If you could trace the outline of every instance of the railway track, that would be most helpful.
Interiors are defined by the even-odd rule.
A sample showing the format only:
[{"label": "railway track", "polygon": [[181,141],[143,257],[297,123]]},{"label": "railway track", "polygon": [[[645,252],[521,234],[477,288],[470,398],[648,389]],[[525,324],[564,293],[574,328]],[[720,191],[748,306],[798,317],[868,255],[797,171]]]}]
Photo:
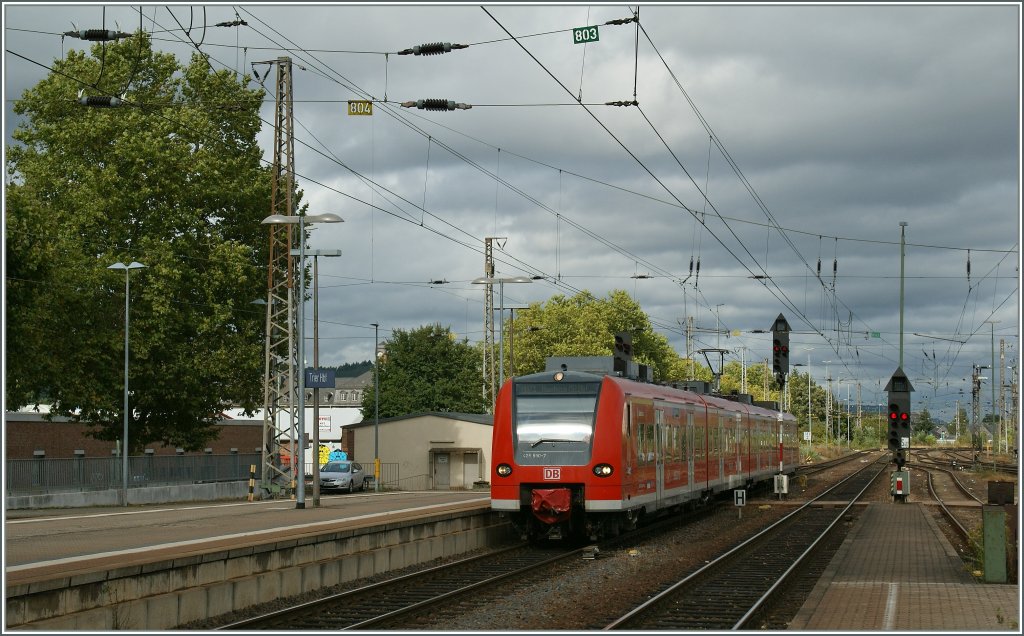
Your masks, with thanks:
[{"label": "railway track", "polygon": [[324,630],[362,629],[377,627],[402,615],[498,581],[578,554],[583,549],[541,549],[520,544],[485,554],[436,567],[320,599],[282,610],[222,626],[220,630]]},{"label": "railway track", "polygon": [[[927,453],[929,457],[935,454],[939,454],[950,464],[955,460],[958,465],[968,468],[989,469],[1000,474],[1017,475],[1019,470],[1019,464],[1013,461],[999,461],[998,457],[988,453],[983,453],[967,448],[932,450]],[[943,460],[937,460],[940,464]]]},{"label": "railway track", "polygon": [[[958,550],[964,559],[975,562],[982,550],[972,534],[981,524],[981,506],[984,502],[960,478],[963,471],[958,468],[954,469],[948,455],[938,459],[926,451],[916,455],[913,467],[927,476],[927,489],[930,496],[937,504],[951,532],[959,541],[950,541],[956,545],[969,546],[968,550]],[[952,499],[952,494],[960,494],[959,501]],[[957,505],[966,501],[968,505]]]},{"label": "railway track", "polygon": [[[793,577],[850,511],[853,505],[887,467],[887,458],[883,456],[748,540],[656,595],[646,602],[606,626],[604,630],[706,630],[759,628],[776,594],[787,588]],[[823,502],[841,502],[846,505],[821,505]]]},{"label": "railway track", "polygon": [[500,585],[507,579],[519,580],[531,572],[542,571],[569,560],[594,557],[602,550],[626,543],[632,543],[679,525],[696,521],[725,503],[716,502],[706,508],[692,512],[684,518],[670,517],[659,519],[634,531],[595,545],[541,547],[519,544],[470,558],[402,576],[218,627],[217,630],[298,630],[397,629],[406,626],[417,614],[450,604],[453,599]]},{"label": "railway track", "polygon": [[[524,546],[517,546],[500,555],[492,554],[470,559],[294,606],[290,608],[222,626],[226,630],[318,630],[366,629],[383,630],[418,628],[452,612],[475,611],[479,600],[522,580],[538,580],[576,566],[591,546],[569,550],[538,550]],[[682,517],[673,515],[598,546],[598,552],[615,553],[614,546],[633,545],[649,536],[699,520],[705,513],[712,514],[717,507],[711,506],[701,511],[691,511]],[[809,577],[811,588],[828,561],[826,556],[815,574]],[[602,620],[593,626],[598,630],[603,624]],[[719,509],[728,503],[717,502]]]}]

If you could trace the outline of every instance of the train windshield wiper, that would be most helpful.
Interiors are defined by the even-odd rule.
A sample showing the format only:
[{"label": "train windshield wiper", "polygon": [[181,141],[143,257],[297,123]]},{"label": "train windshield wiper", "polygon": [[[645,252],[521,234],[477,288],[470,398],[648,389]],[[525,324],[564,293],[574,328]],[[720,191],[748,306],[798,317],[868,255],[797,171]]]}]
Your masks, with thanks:
[{"label": "train windshield wiper", "polygon": [[534,448],[540,444],[545,442],[556,443],[570,443],[579,441],[581,440],[565,439],[554,439],[542,438],[532,444],[531,443],[531,448]]}]

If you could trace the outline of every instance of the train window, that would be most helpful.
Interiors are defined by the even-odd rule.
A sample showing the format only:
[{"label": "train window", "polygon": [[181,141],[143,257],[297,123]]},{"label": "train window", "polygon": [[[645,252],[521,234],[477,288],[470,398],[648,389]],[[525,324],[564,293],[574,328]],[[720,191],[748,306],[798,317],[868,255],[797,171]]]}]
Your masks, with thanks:
[{"label": "train window", "polygon": [[692,446],[693,424],[693,413],[687,413],[687,433],[683,437],[683,441],[682,452],[684,461],[689,458],[689,454],[687,446],[687,440],[690,439],[690,443]]},{"label": "train window", "polygon": [[638,464],[645,464],[645,446],[646,448],[645,439],[645,431],[644,426],[638,423],[637,432],[637,456]]},{"label": "train window", "polygon": [[514,404],[514,434],[517,461],[527,465],[557,463],[568,465],[582,465],[589,461],[595,423],[599,383],[572,384],[573,392],[557,393],[549,390],[549,384],[536,387],[517,388]]},{"label": "train window", "polygon": [[517,400],[516,417],[516,430],[519,444],[532,444],[545,441],[550,437],[557,437],[561,441],[589,442],[592,434],[596,402],[596,396],[581,397],[575,396],[542,397],[526,396],[519,396]]}]

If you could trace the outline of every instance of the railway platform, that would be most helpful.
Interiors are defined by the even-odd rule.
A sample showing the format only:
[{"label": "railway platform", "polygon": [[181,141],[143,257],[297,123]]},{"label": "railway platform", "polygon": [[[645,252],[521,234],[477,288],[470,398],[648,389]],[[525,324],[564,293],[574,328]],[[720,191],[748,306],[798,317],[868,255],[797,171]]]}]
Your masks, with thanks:
[{"label": "railway platform", "polygon": [[81,511],[18,511],[6,515],[4,527],[5,628],[47,631],[165,630],[273,600],[438,559],[451,558],[494,543],[507,535],[507,525],[493,517],[487,493],[430,491],[344,495],[322,498],[322,507],[297,509],[294,501],[219,502],[197,505],[145,506]]},{"label": "railway platform", "polygon": [[824,631],[915,631],[1020,632],[1020,600],[1019,585],[977,583],[926,509],[916,502],[904,504],[873,502],[865,509],[790,626],[789,630]]}]

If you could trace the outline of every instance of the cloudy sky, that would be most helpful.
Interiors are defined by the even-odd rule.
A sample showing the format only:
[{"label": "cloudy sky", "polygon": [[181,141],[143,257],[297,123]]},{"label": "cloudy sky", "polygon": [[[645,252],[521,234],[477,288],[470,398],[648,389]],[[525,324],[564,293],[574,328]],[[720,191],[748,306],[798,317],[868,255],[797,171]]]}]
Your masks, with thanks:
[{"label": "cloudy sky", "polygon": [[[483,287],[469,282],[484,274],[483,240],[495,236],[496,277],[539,276],[532,284],[505,284],[506,309],[588,289],[598,297],[618,288],[632,295],[681,355],[687,350],[682,326],[692,316],[695,348],[729,348],[728,359],[762,360],[770,356],[769,327],[781,312],[792,326],[792,362],[809,363],[818,382],[831,375],[837,395],[877,405],[900,357],[900,238],[905,231],[904,369],[915,385],[915,406],[949,417],[955,400],[970,401],[972,364],[989,364],[1005,340],[1006,365],[1017,367],[1020,342],[1020,4],[743,6],[640,5],[640,27],[605,23],[631,17],[636,4],[416,5],[142,4],[142,23],[160,49],[187,57],[198,43],[216,67],[267,77],[268,61],[287,55],[293,62],[296,172],[312,213],[335,212],[346,222],[314,229],[309,249],[342,249],[342,258],[320,258],[320,362],[333,365],[372,358],[375,321],[384,340],[391,331],[438,323],[475,342],[483,339]],[[13,130],[12,101],[45,76],[45,66],[86,42],[60,36],[65,31],[94,28],[138,29],[140,5],[4,3],[5,136]],[[473,108],[439,112],[400,107],[399,102],[430,98],[470,104]],[[401,50],[435,41],[469,46],[443,55],[396,55]],[[347,116],[347,101],[375,99],[373,117]],[[597,42],[575,43],[572,28],[599,25]],[[272,124],[260,136],[268,160],[272,159]],[[274,120],[272,79],[262,117]],[[240,19],[245,26],[215,27]]]}]

